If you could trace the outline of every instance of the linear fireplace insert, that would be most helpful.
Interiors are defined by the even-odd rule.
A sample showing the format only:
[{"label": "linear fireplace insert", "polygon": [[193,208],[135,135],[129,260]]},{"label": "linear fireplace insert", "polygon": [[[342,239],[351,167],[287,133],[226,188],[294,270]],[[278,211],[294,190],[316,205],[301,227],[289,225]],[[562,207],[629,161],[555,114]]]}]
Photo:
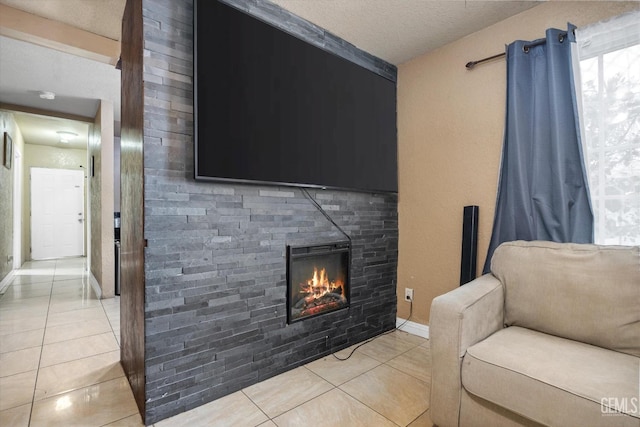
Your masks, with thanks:
[{"label": "linear fireplace insert", "polygon": [[287,321],[291,323],[311,317],[348,307],[350,300],[349,278],[350,262],[350,242],[337,242],[328,244],[305,246],[287,246]]}]

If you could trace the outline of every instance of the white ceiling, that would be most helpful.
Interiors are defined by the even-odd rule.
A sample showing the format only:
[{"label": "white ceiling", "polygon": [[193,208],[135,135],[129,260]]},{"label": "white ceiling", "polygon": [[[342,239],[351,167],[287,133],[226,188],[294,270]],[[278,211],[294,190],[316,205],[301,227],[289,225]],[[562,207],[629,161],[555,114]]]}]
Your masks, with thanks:
[{"label": "white ceiling", "polygon": [[[120,71],[110,65],[21,41],[0,36],[0,102],[48,111],[91,118],[96,114],[100,99],[112,101],[114,106],[114,116],[119,123],[120,111]],[[62,130],[66,127],[74,129],[81,125],[88,129],[88,125],[82,122],[33,116],[29,119],[27,114],[16,114],[16,120],[26,143],[45,145],[60,146],[58,136],[55,131]],[[79,138],[71,145],[86,147],[87,139],[87,131],[78,132]],[[56,94],[54,100],[40,99],[39,91],[49,91]]]},{"label": "white ceiling", "polygon": [[[46,145],[61,148],[87,149],[89,130],[90,123],[39,115],[18,112],[14,112],[14,117],[25,141],[31,144]],[[77,136],[70,138],[68,143],[61,143],[59,132],[66,132],[75,133]]]},{"label": "white ceiling", "polygon": [[[112,101],[114,106],[114,116],[119,123],[120,111],[120,71],[110,65],[22,41],[0,36],[0,102],[59,113],[94,118],[100,99]],[[0,0],[0,3],[42,17],[58,21],[113,40],[120,40],[122,17],[126,0]],[[22,113],[13,113],[26,143],[72,148],[86,148],[89,128],[87,122],[82,122]],[[59,142],[58,130],[68,130],[78,134],[77,138],[66,145]],[[50,91],[56,94],[55,100],[44,100],[37,95],[41,91]]]},{"label": "white ceiling", "polygon": [[[99,98],[112,101],[116,107],[115,117],[120,117],[120,71],[110,65],[22,41],[0,36],[0,101],[7,103],[77,115],[85,117],[94,117],[97,110]],[[52,101],[40,99],[38,91],[48,91],[56,93],[56,99]]]},{"label": "white ceiling", "polygon": [[[532,7],[540,2],[533,1],[425,0],[272,0],[277,4],[335,34],[367,52],[397,65],[416,56],[437,48]],[[9,38],[0,36],[0,102],[88,117],[94,117],[100,99],[110,100],[114,103],[116,122],[120,116],[120,72],[110,65]],[[121,21],[126,0],[0,0],[0,3],[46,18],[56,20],[116,40],[120,39]],[[54,125],[40,119],[27,119],[21,116],[19,124],[27,143],[58,145],[57,136],[38,128]],[[41,100],[36,94],[42,90],[57,93],[54,101]],[[63,123],[57,119],[56,123],[59,127]],[[52,139],[47,140],[45,135],[50,135]]]},{"label": "white ceiling", "polygon": [[271,0],[276,4],[348,41],[358,47],[372,54],[396,65],[422,54],[447,44],[537,5],[541,1],[419,0]]}]

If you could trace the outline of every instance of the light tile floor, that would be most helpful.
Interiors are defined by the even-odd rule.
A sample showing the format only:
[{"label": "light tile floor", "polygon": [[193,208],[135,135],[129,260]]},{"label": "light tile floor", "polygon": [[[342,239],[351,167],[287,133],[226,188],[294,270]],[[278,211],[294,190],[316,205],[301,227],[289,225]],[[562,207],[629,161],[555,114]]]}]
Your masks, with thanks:
[{"label": "light tile floor", "polygon": [[[119,361],[119,298],[98,300],[86,278],[84,257],[26,263],[0,298],[0,426],[141,426],[141,419]],[[347,362],[328,356],[184,413],[157,423],[156,427],[179,426],[279,426],[405,426],[416,427],[432,425],[429,415],[430,354],[427,340],[399,331],[379,337],[357,349]],[[354,347],[336,353],[345,358]]]},{"label": "light tile floor", "polygon": [[119,333],[119,298],[98,300],[87,280],[85,258],[65,259],[25,263],[0,297],[0,426],[103,426],[130,417],[140,419],[130,388],[120,364]]}]

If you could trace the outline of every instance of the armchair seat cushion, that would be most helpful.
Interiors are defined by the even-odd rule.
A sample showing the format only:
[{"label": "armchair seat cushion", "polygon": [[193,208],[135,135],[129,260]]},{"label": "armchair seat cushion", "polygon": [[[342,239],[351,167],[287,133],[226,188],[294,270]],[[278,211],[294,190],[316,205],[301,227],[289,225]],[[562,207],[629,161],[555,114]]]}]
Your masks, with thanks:
[{"label": "armchair seat cushion", "polygon": [[498,331],[486,339],[468,348],[462,363],[462,386],[470,393],[534,421],[547,425],[601,425],[640,426],[639,393],[640,365],[638,357],[520,327],[513,326]]}]

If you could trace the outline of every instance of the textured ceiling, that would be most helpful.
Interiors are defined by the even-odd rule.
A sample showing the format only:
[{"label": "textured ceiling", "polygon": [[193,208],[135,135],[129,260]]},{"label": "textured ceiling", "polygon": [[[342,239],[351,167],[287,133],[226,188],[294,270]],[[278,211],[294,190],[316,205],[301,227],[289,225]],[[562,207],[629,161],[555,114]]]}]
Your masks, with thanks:
[{"label": "textured ceiling", "polygon": [[[117,122],[120,115],[120,71],[109,65],[29,43],[0,36],[0,102],[51,111],[94,118],[100,99],[113,101]],[[126,0],[0,0],[0,3],[45,18],[64,23],[110,39],[121,41],[121,23]],[[70,120],[19,113],[14,114],[26,143],[72,148],[86,148],[88,129],[87,123]],[[67,145],[59,142],[58,130],[68,130],[79,135]],[[56,100],[40,100],[38,91],[50,91],[56,93]]]},{"label": "textured ceiling", "polygon": [[[444,45],[527,9],[539,3],[530,1],[426,0],[273,0],[279,5],[329,31],[372,54],[395,64],[399,64],[416,56]],[[120,72],[109,65],[24,42],[0,36],[0,102],[89,117],[95,114],[99,99],[113,100],[116,122],[120,114]],[[49,19],[56,20],[111,39],[120,40],[121,22],[125,0],[0,0],[0,3]],[[23,129],[27,142],[44,143],[45,133],[51,137],[49,144],[58,144],[56,133]],[[36,93],[42,90],[56,92],[55,101],[41,100]],[[23,120],[23,127],[48,123]]]},{"label": "textured ceiling", "polygon": [[[116,117],[119,117],[120,107],[120,71],[109,65],[25,42],[0,36],[0,102],[20,105],[88,117],[95,117],[99,98],[112,101],[116,109]],[[56,94],[54,102],[38,98],[38,91],[50,91]]]},{"label": "textured ceiling", "polygon": [[419,55],[454,41],[541,3],[537,1],[487,1],[469,0],[465,1],[447,0],[271,0],[276,4],[346,40],[364,50],[387,61],[397,65]]},{"label": "textured ceiling", "polygon": [[39,16],[63,23],[115,40],[121,40],[121,23],[126,0],[0,0],[0,3]]}]

